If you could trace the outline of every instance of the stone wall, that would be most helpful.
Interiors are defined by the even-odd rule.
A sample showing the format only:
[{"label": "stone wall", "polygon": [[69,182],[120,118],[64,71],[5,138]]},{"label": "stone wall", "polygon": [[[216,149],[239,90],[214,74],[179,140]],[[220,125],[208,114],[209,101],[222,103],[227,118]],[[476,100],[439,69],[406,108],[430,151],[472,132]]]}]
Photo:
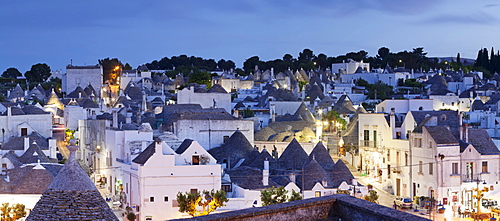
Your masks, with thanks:
[{"label": "stone wall", "polygon": [[218,220],[222,221],[227,220],[252,221],[263,220],[269,221],[290,220],[331,220],[354,221],[358,220],[373,221],[391,220],[398,221],[409,220],[418,221],[427,219],[393,209],[363,200],[355,198],[351,196],[342,194],[334,195],[302,200],[292,202],[261,207],[252,208],[191,218],[191,220],[209,221],[210,220]]}]

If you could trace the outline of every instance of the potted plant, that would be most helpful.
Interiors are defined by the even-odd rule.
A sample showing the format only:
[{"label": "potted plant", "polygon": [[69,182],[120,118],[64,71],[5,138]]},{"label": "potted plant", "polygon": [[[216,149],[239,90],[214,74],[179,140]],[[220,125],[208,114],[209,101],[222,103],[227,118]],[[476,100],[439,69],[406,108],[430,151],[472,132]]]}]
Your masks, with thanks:
[{"label": "potted plant", "polygon": [[438,208],[439,206],[438,211],[441,215],[442,214],[444,213],[446,208],[441,204],[440,205],[439,203]]}]

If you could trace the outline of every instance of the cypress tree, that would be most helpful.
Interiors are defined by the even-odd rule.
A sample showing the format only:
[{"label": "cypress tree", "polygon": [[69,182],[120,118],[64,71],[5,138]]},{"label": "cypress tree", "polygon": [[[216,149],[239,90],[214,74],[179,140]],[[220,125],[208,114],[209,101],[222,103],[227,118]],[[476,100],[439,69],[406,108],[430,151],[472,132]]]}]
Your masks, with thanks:
[{"label": "cypress tree", "polygon": [[461,60],[461,58],[460,53],[457,53],[456,61],[459,66],[461,66],[462,65]]}]

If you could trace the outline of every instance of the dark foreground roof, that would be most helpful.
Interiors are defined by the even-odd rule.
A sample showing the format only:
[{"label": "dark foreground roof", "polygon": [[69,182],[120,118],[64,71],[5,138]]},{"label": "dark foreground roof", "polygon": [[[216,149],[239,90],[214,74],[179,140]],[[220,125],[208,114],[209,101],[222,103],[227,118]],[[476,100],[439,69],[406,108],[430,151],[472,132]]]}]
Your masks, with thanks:
[{"label": "dark foreground roof", "polygon": [[97,189],[78,163],[75,157],[75,152],[78,147],[72,146],[68,146],[71,152],[69,158],[64,166],[59,172],[35,206],[26,220],[115,220],[119,220],[106,203]]}]

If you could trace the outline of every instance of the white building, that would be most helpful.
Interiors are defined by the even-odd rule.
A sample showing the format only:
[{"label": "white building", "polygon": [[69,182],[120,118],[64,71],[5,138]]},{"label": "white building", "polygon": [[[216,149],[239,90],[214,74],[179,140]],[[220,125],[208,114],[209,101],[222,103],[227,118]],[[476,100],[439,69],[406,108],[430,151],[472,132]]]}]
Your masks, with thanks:
[{"label": "white building", "polygon": [[102,66],[98,65],[88,66],[78,66],[68,65],[66,68],[66,73],[62,80],[62,92],[68,93],[74,90],[79,86],[83,88],[90,84],[94,88],[95,88],[97,93],[99,93],[95,95],[100,96],[101,90],[103,83],[103,71]]},{"label": "white building", "polygon": [[[215,84],[212,88],[205,93],[199,93],[195,92],[195,86],[188,88],[187,87],[182,90],[178,91],[177,98],[177,104],[200,104],[204,108],[225,108],[226,112],[231,113],[231,94],[227,93],[220,85],[218,87]],[[217,87],[223,90],[216,90]]]},{"label": "white building", "polygon": [[332,64],[332,73],[348,74],[352,74],[355,73],[359,66],[360,67],[365,71],[368,72],[370,71],[370,64],[368,63],[364,63],[363,61],[359,62],[357,62],[349,58],[347,62],[340,63],[336,63]]},{"label": "white building", "polygon": [[2,144],[8,142],[12,137],[16,137],[28,135],[34,132],[39,134],[44,137],[52,137],[52,116],[50,112],[46,112],[36,106],[32,105],[26,105],[22,107],[14,106],[6,107],[3,112],[0,112],[0,132],[2,132],[0,140]]},{"label": "white building", "polygon": [[[216,161],[198,142],[190,140],[186,140],[175,152],[164,142],[153,142],[140,154],[134,159],[130,171],[131,175],[127,177],[130,181],[130,191],[126,194],[131,196],[127,200],[129,204],[140,208],[139,214],[140,220],[163,220],[182,217],[184,215],[178,211],[178,204],[176,197],[178,192],[193,192],[207,190],[219,190],[221,187],[221,165],[215,163]],[[129,187],[128,180],[125,185]]]},{"label": "white building", "polygon": [[433,100],[429,99],[398,99],[390,100],[392,99],[387,99],[376,105],[376,112],[381,113],[387,113],[391,112],[391,110],[398,114],[401,113],[405,114],[409,111],[417,111],[421,110],[426,111],[430,111],[434,110],[433,105]]}]

